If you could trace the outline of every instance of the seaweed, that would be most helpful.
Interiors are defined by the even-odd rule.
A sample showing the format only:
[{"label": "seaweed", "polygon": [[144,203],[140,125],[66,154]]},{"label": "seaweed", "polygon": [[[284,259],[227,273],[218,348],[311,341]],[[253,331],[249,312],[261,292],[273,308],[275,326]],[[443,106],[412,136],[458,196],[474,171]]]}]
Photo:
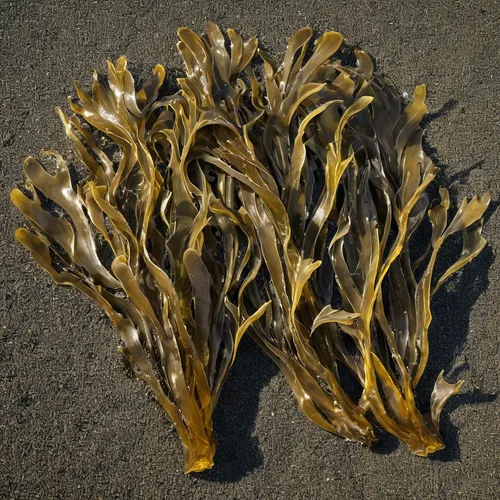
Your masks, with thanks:
[{"label": "seaweed", "polygon": [[[76,85],[79,102],[70,104],[75,116],[70,119],[58,110],[68,136],[74,143],[76,153],[91,174],[91,180],[73,189],[67,165],[56,152],[47,151],[57,162],[53,176],[33,158],[26,159],[24,166],[31,198],[17,189],[12,192],[12,200],[28,219],[35,234],[23,229],[17,230],[16,237],[32,254],[37,263],[48,272],[56,283],[73,286],[97,302],[119,330],[123,341],[121,350],[139,375],[147,384],[174,424],[186,451],[185,472],[199,471],[212,466],[215,447],[211,416],[243,333],[262,313],[263,309],[239,322],[229,315],[226,297],[233,289],[242,265],[236,266],[238,253],[246,244],[245,222],[220,205],[213,193],[218,193],[218,184],[213,190],[201,170],[192,141],[197,132],[217,119],[191,107],[189,99],[178,95],[157,101],[158,90],[166,73],[160,65],[155,68],[153,77],[137,93],[125,58],[120,58],[115,65],[108,63],[108,88],[103,87],[95,75],[91,97]],[[119,159],[116,164],[98,145],[94,135],[98,130],[119,147]],[[51,215],[42,206],[39,191],[64,211],[64,218]],[[114,255],[109,267],[98,256],[98,246],[105,246]],[[225,259],[218,261],[216,251],[222,244]]]},{"label": "seaweed", "polygon": [[[355,49],[357,67],[349,68],[335,58],[343,40],[341,34],[330,31],[317,38],[311,51],[312,30],[304,27],[291,38],[282,64],[276,64],[253,37],[245,42],[234,30],[227,30],[227,39],[215,24],[209,23],[205,37],[181,27],[178,47],[185,62],[186,76],[178,79],[179,92],[159,98],[166,70],[157,65],[152,78],[137,90],[124,57],[108,65],[108,85],[101,84],[95,74],[91,96],[76,84],[77,100],[69,102],[74,117],[57,110],[80,161],[87,167],[91,179],[73,188],[67,165],[55,151],[46,152],[57,160],[53,176],[31,157],[24,164],[30,196],[14,189],[11,199],[27,218],[34,232],[19,228],[15,236],[57,283],[73,286],[97,302],[121,332],[122,351],[174,423],[185,449],[185,471],[192,472],[212,467],[215,448],[211,416],[243,334],[247,333],[282,370],[304,414],[315,424],[346,439],[369,445],[374,442],[374,422],[404,441],[414,454],[425,456],[444,447],[439,431],[439,415],[445,402],[463,383],[447,384],[440,373],[431,396],[429,416],[420,413],[414,395],[429,357],[430,300],[446,279],[476,257],[486,244],[482,234],[482,217],[489,203],[489,194],[463,201],[454,217],[449,218],[449,192],[441,186],[438,201],[430,200],[430,187],[439,171],[422,149],[425,86],[418,86],[410,103],[404,105],[390,80],[376,72],[369,54]],[[456,233],[462,234],[463,250],[457,261],[437,278],[434,271],[440,248]],[[357,398],[347,387],[341,373],[346,368],[360,389]],[[42,193],[65,213],[56,217],[44,209]],[[422,252],[419,229],[430,224],[432,237]],[[99,144],[103,136],[119,151],[111,158]],[[111,264],[102,255],[113,255]]]}]

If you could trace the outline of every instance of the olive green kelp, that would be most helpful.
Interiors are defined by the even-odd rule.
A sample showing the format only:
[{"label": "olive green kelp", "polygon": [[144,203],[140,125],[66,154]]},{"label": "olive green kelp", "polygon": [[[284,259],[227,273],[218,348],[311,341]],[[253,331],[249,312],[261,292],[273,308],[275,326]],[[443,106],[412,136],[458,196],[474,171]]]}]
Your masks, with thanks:
[{"label": "olive green kelp", "polygon": [[[420,122],[426,111],[424,86],[417,87],[412,101],[405,108],[390,81],[374,73],[372,61],[364,51],[356,51],[357,68],[346,68],[333,58],[343,39],[337,32],[324,33],[309,52],[312,30],[304,27],[291,38],[283,63],[278,67],[253,38],[247,41],[228,29],[229,45],[218,27],[209,22],[204,38],[182,27],[178,47],[185,61],[186,77],[178,80],[180,91],[170,96],[158,97],[166,72],[158,65],[152,78],[137,91],[124,57],[108,67],[108,84],[101,84],[95,74],[91,97],[77,86],[78,100],[70,103],[72,119],[58,111],[77,154],[91,178],[74,189],[67,166],[57,153],[49,151],[56,164],[53,175],[32,158],[25,160],[28,193],[14,190],[11,199],[27,218],[34,232],[19,228],[15,235],[57,283],[72,285],[96,301],[120,331],[124,353],[140,377],[144,379],[176,427],[186,451],[185,469],[188,473],[212,467],[215,448],[211,416],[245,330],[280,367],[305,415],[319,426],[345,438],[367,444],[374,442],[372,420],[405,442],[415,454],[426,455],[444,447],[439,434],[439,414],[447,398],[459,390],[461,383],[448,384],[439,376],[432,395],[429,417],[417,409],[413,392],[423,374],[429,354],[430,298],[448,277],[479,254],[486,242],[481,235],[483,213],[489,204],[488,194],[462,203],[453,219],[448,217],[449,195],[442,187],[439,202],[430,202],[427,192],[438,171],[423,151]],[[463,250],[457,262],[436,279],[433,273],[439,249],[454,232],[463,234]],[[427,249],[415,257],[412,238],[422,225],[431,223],[432,233]],[[359,385],[361,397],[350,397],[338,372],[341,364]]]}]

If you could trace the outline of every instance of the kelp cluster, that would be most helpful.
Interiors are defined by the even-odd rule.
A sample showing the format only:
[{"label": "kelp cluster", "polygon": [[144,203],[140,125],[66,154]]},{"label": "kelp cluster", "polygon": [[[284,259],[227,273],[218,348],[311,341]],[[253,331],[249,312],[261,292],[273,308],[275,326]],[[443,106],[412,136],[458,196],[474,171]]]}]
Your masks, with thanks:
[{"label": "kelp cluster", "polygon": [[[76,84],[77,98],[71,101],[72,118],[57,110],[78,157],[89,173],[87,181],[73,184],[68,167],[55,151],[46,152],[56,160],[52,172],[30,157],[25,161],[26,191],[14,190],[11,199],[27,218],[33,231],[18,229],[15,236],[57,283],[73,286],[97,302],[119,330],[123,342],[122,351],[174,423],[185,449],[185,472],[201,471],[212,466],[215,447],[211,416],[245,331],[282,370],[304,414],[320,427],[345,438],[369,445],[374,441],[374,423],[404,441],[414,454],[425,456],[444,447],[439,434],[439,416],[444,403],[462,384],[447,384],[440,373],[431,396],[430,415],[423,415],[416,406],[414,391],[426,367],[429,352],[430,298],[448,277],[477,256],[486,243],[481,235],[482,217],[489,203],[488,194],[463,201],[453,218],[448,216],[450,202],[447,188],[440,188],[438,201],[428,194],[438,170],[423,150],[421,121],[427,111],[424,85],[416,88],[412,101],[405,107],[391,82],[376,72],[368,54],[355,49],[356,68],[347,67],[334,57],[343,42],[340,33],[327,32],[311,44],[312,30],[304,27],[291,38],[282,64],[276,64],[254,38],[245,41],[231,29],[227,37],[211,22],[203,38],[182,27],[178,47],[185,62],[186,76],[178,79],[180,90],[169,96],[160,94],[166,71],[158,64],[151,79],[137,87],[123,57],[108,65],[107,84],[95,74],[91,96]],[[456,263],[438,276],[433,276],[439,250],[454,233],[462,234],[463,250]],[[348,371],[359,388],[358,397],[346,389],[340,370]],[[431,227],[425,246],[419,228]]]}]

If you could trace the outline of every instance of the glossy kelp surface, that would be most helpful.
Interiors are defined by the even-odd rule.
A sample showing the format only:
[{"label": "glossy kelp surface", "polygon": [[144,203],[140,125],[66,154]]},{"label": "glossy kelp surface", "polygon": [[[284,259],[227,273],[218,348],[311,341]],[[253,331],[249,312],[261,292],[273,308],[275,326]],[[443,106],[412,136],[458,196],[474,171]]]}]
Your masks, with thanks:
[{"label": "glossy kelp surface", "polygon": [[[178,47],[185,61],[186,77],[178,80],[180,90],[175,95],[157,98],[166,71],[157,65],[152,79],[137,90],[124,58],[108,66],[108,84],[100,84],[96,74],[91,96],[77,86],[77,101],[70,103],[74,116],[70,118],[58,111],[77,154],[90,173],[90,180],[74,188],[62,157],[49,150],[57,162],[53,175],[32,158],[25,160],[28,194],[14,189],[11,199],[29,220],[33,233],[20,228],[15,235],[57,283],[72,285],[96,301],[121,332],[124,353],[175,424],[186,450],[186,473],[212,467],[215,445],[210,418],[242,337],[246,331],[282,370],[304,414],[317,425],[344,438],[367,444],[374,442],[372,420],[405,442],[414,454],[426,456],[444,446],[439,434],[439,415],[446,400],[460,389],[461,382],[449,384],[439,375],[431,398],[429,415],[420,414],[413,392],[423,374],[429,354],[430,299],[443,282],[483,250],[482,217],[490,201],[487,194],[462,203],[454,217],[447,216],[451,200],[444,186],[437,201],[429,201],[428,188],[439,171],[423,151],[421,120],[426,113],[425,86],[418,86],[410,103],[404,106],[390,81],[375,73],[370,56],[357,49],[357,68],[343,67],[335,57],[343,39],[337,32],[324,33],[311,48],[312,30],[304,27],[291,38],[283,62],[278,65],[259,47],[256,38],[245,41],[231,29],[226,37],[210,22],[204,38],[182,27]],[[454,233],[462,234],[464,248],[456,263],[438,277],[433,274],[439,250]],[[361,398],[350,398],[339,376],[339,364],[347,368],[360,388]],[[425,223],[433,229],[426,250],[416,255],[413,243]],[[57,205],[57,217],[45,209],[47,198]]]},{"label": "glossy kelp surface", "polygon": [[[53,175],[31,157],[23,164],[28,181],[26,194],[17,189],[12,192],[12,200],[28,219],[34,233],[19,228],[17,238],[57,283],[74,286],[99,304],[119,330],[123,341],[122,352],[149,387],[173,422],[186,449],[185,472],[198,471],[211,467],[215,446],[210,418],[242,335],[251,323],[263,313],[263,308],[239,322],[229,313],[225,298],[234,289],[243,265],[236,259],[242,245],[248,246],[245,223],[221,205],[217,185],[212,189],[202,172],[193,140],[197,132],[217,121],[217,117],[194,107],[188,98],[178,95],[157,101],[157,94],[166,73],[161,66],[156,66],[153,77],[137,93],[123,57],[114,65],[109,63],[108,86],[103,86],[95,76],[91,97],[77,86],[79,103],[70,103],[75,116],[69,119],[59,110],[59,114],[79,158],[92,174],[88,182],[73,189],[68,168],[61,157],[52,151],[46,152],[57,160]],[[105,134],[117,147],[112,159],[99,145],[95,132]],[[56,217],[44,209],[39,194],[55,203],[64,214]],[[225,260],[218,260],[219,247],[224,247]],[[108,265],[99,256],[107,254],[112,256]],[[254,262],[249,252],[246,261]]]}]

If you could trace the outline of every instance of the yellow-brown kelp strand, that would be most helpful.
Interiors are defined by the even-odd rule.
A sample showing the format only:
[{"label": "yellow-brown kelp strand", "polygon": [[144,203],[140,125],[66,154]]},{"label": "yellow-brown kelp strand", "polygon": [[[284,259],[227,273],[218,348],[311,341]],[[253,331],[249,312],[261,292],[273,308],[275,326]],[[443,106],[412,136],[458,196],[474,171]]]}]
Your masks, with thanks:
[{"label": "yellow-brown kelp strand", "polygon": [[[148,385],[176,427],[186,451],[185,467],[186,473],[212,467],[215,447],[211,418],[220,390],[235,356],[239,339],[249,325],[263,313],[264,308],[238,322],[224,298],[234,291],[242,265],[238,257],[241,248],[254,245],[247,237],[246,223],[229,209],[218,209],[224,192],[210,186],[201,170],[193,143],[195,132],[211,120],[195,109],[191,109],[182,94],[158,100],[156,96],[166,74],[161,66],[156,66],[153,78],[136,93],[131,74],[127,71],[125,58],[120,58],[115,65],[109,63],[108,86],[101,85],[95,77],[91,97],[77,86],[79,102],[70,104],[76,115],[70,119],[59,113],[78,156],[91,174],[89,181],[74,190],[66,164],[56,152],[49,152],[56,160],[55,174],[51,174],[31,157],[24,164],[30,196],[14,189],[11,199],[28,219],[35,234],[20,228],[15,235],[57,283],[74,286],[97,302],[117,327],[123,340],[122,350],[138,374]],[[64,216],[51,215],[43,209],[41,194],[64,211]],[[101,141],[115,146],[110,157],[95,137],[97,130]],[[249,254],[245,263],[253,264],[253,257]],[[221,247],[226,259],[218,259]],[[108,263],[103,255],[111,255]]]},{"label": "yellow-brown kelp strand", "polygon": [[[475,257],[484,246],[481,219],[490,199],[487,194],[464,205],[446,230],[447,192],[442,188],[443,203],[431,208],[426,193],[438,170],[423,152],[420,122],[426,111],[424,86],[417,87],[412,102],[404,108],[391,82],[375,74],[372,61],[364,51],[356,50],[357,68],[343,67],[334,57],[343,39],[337,32],[326,33],[317,39],[310,58],[306,56],[313,31],[305,27],[291,38],[283,63],[278,66],[263,50],[258,52],[264,67],[264,86],[257,79],[254,65],[246,67],[247,79],[225,80],[235,92],[226,93],[224,101],[213,100],[208,104],[227,124],[213,129],[216,143],[209,146],[203,159],[233,181],[235,198],[232,202],[252,222],[263,260],[261,287],[257,278],[239,294],[240,310],[247,314],[271,300],[263,319],[252,326],[251,335],[269,356],[280,366],[305,414],[318,425],[347,438],[370,444],[374,436],[365,415],[369,410],[383,428],[405,441],[415,454],[426,455],[443,447],[438,431],[439,413],[446,399],[458,390],[461,383],[449,386],[440,375],[431,399],[431,419],[424,418],[416,407],[413,393],[427,362],[431,295],[450,275]],[[214,45],[213,36],[203,39],[189,32],[204,52],[196,58],[211,64],[198,64],[191,87],[213,87],[215,78],[210,70],[229,58],[227,52],[221,56],[221,41]],[[460,260],[432,284],[432,273],[439,248],[452,233],[462,230],[464,246]],[[410,258],[410,236],[428,219],[435,228],[429,252],[412,262]],[[337,377],[338,362],[346,366],[360,385],[363,394],[357,403],[348,397]],[[194,94],[199,107],[206,102],[202,93]],[[422,275],[417,268],[423,262],[428,264]],[[342,310],[332,308],[333,304],[341,304]],[[353,342],[357,353],[347,348]]]},{"label": "yellow-brown kelp strand", "polygon": [[[54,151],[45,152],[56,164],[51,171],[32,158],[25,160],[26,189],[12,191],[12,200],[26,217],[33,231],[18,229],[16,236],[57,283],[74,286],[99,304],[119,330],[123,343],[121,350],[171,418],[185,448],[185,472],[199,471],[212,467],[215,448],[211,417],[245,331],[282,370],[304,414],[319,426],[344,438],[370,445],[375,440],[371,421],[403,440],[416,455],[428,455],[444,446],[439,433],[439,416],[444,403],[462,384],[447,384],[440,373],[432,394],[429,417],[420,413],[413,393],[425,370],[429,354],[430,300],[446,279],[478,255],[486,243],[481,235],[483,215],[490,201],[487,194],[462,203],[454,217],[449,217],[449,193],[441,187],[439,202],[430,202],[428,192],[438,170],[423,151],[421,121],[427,111],[424,85],[416,88],[412,101],[404,107],[391,82],[376,73],[368,54],[356,49],[357,68],[343,67],[336,56],[343,40],[339,32],[326,32],[311,45],[313,30],[304,27],[291,38],[282,63],[277,65],[253,37],[246,41],[231,29],[226,36],[211,22],[204,37],[181,27],[178,47],[185,62],[186,77],[179,79],[179,92],[159,98],[166,71],[160,65],[138,91],[123,57],[108,65],[108,82],[103,85],[95,74],[91,96],[77,85],[77,99],[71,102],[72,118],[57,110],[78,157],[88,170],[88,180],[74,187],[64,160]],[[433,276],[439,251],[453,233],[461,233],[464,247],[456,263],[439,276]],[[348,370],[360,390],[357,398],[347,393],[341,371]],[[416,244],[424,225],[431,227],[428,245]]]}]

